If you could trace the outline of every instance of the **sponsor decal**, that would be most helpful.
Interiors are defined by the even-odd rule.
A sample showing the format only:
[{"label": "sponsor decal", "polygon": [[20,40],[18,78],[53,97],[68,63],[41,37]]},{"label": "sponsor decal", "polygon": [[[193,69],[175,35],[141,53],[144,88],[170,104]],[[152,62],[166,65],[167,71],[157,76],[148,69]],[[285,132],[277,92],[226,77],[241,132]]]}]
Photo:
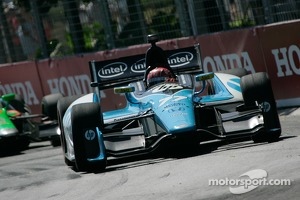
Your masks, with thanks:
[{"label": "sponsor decal", "polygon": [[173,54],[172,55],[168,57],[168,63],[169,63],[171,67],[178,67],[182,66],[187,65],[192,61],[194,57],[192,53],[188,52],[181,52]]},{"label": "sponsor decal", "polygon": [[160,104],[159,103],[159,107],[163,105],[168,101],[170,100],[175,101],[179,101],[183,99],[184,99],[188,98],[184,96],[170,96],[159,100]]},{"label": "sponsor decal", "polygon": [[180,112],[185,111],[185,108],[183,107],[175,107],[177,108],[172,108],[168,109],[168,112],[171,113],[176,112]]},{"label": "sponsor decal", "polygon": [[26,81],[24,82],[18,82],[7,84],[0,84],[0,93],[2,94],[13,93],[21,95],[26,103],[30,106],[33,105],[39,105],[40,103],[34,90],[33,87],[32,83],[30,81]]},{"label": "sponsor decal", "polygon": [[262,107],[262,111],[265,112],[265,113],[270,111],[271,107],[270,103],[268,102],[262,102],[261,107]]},{"label": "sponsor decal", "polygon": [[111,63],[105,66],[100,70],[98,72],[98,76],[102,78],[110,78],[119,76],[123,75],[126,70],[127,70],[127,64],[123,62],[113,62],[115,63]]},{"label": "sponsor decal", "polygon": [[178,113],[179,112],[172,114],[171,113],[170,117],[177,117],[182,116],[186,116],[189,114],[180,112]]},{"label": "sponsor decal", "polygon": [[130,68],[132,72],[137,73],[143,73],[146,69],[147,68],[145,62],[145,58],[140,60],[139,60],[132,65],[131,66]]},{"label": "sponsor decal", "polygon": [[183,87],[179,85],[175,84],[171,84],[165,83],[167,84],[164,84],[157,86],[152,89],[152,93],[156,93],[165,91],[166,90],[178,90],[183,89]]},{"label": "sponsor decal", "polygon": [[94,139],[95,139],[96,135],[95,131],[91,130],[87,130],[85,133],[85,136],[86,140],[90,141]]},{"label": "sponsor decal", "polygon": [[277,71],[277,76],[280,77],[290,76],[294,74],[299,75],[300,75],[300,48],[296,45],[291,45],[291,46],[278,49],[272,49],[271,51],[274,57],[276,64],[278,72]]},{"label": "sponsor decal", "polygon": [[65,94],[63,95],[68,96],[80,94],[85,94],[93,92],[93,90],[90,86],[91,81],[88,75],[84,74],[83,75],[69,76],[63,76],[58,78],[52,79],[48,79],[47,82],[49,89],[51,94],[60,93]]},{"label": "sponsor decal", "polygon": [[170,104],[164,107],[162,111],[163,113],[166,109],[169,113],[179,111],[184,111],[186,107],[187,108],[190,106],[188,106],[184,103],[173,103],[171,104]]},{"label": "sponsor decal", "polygon": [[184,104],[186,103],[173,103],[171,104],[170,104],[164,107],[164,109],[167,109],[173,107],[178,107],[179,106],[188,107]]},{"label": "sponsor decal", "polygon": [[203,61],[203,66],[204,72],[209,72],[213,71],[213,72],[237,68],[244,68],[248,71],[252,73],[256,73],[254,68],[248,52],[241,52],[239,56],[239,54],[229,54],[221,55],[210,57],[211,56],[206,56]]}]

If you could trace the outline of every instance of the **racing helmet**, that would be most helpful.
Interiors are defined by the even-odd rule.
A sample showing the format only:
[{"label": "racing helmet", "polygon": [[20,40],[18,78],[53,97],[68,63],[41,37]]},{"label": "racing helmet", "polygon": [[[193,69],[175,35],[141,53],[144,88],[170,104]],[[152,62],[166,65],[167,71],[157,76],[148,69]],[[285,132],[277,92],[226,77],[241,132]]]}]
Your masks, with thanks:
[{"label": "racing helmet", "polygon": [[156,67],[156,68],[150,71],[147,77],[147,83],[148,87],[152,86],[159,83],[167,81],[170,78],[172,78],[172,76],[171,72],[167,69],[163,67]]}]

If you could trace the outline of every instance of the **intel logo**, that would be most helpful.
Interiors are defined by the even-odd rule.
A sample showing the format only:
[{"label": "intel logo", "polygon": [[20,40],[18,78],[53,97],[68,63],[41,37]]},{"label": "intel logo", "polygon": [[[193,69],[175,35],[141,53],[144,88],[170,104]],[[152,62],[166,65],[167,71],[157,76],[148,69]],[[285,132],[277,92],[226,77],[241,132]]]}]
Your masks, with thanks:
[{"label": "intel logo", "polygon": [[192,61],[194,56],[193,55],[192,53],[188,52],[178,52],[180,53],[176,53],[172,55],[168,58],[168,63],[169,63],[171,67],[178,67],[183,66],[188,64]]},{"label": "intel logo", "polygon": [[131,71],[135,73],[141,73],[145,71],[146,69],[145,58],[144,58],[140,60],[139,60],[132,65],[131,67]]},{"label": "intel logo", "polygon": [[127,69],[127,65],[125,63],[121,62],[116,62],[109,64],[105,66],[100,70],[98,72],[98,76],[102,78],[107,78],[116,77],[122,75]]}]

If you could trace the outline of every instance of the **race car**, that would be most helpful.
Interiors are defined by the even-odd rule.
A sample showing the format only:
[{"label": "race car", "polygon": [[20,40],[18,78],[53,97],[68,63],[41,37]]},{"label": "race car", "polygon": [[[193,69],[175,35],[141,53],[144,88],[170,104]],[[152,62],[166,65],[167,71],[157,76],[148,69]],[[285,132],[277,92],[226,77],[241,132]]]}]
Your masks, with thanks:
[{"label": "race car", "polygon": [[[57,105],[58,121],[61,132],[61,140],[65,163],[79,171],[100,171],[106,169],[109,158],[118,158],[151,153],[166,141],[181,143],[184,149],[187,141],[191,144],[198,145],[203,141],[218,139],[223,140],[244,137],[251,137],[256,142],[269,142],[278,140],[281,134],[281,127],[270,80],[265,72],[249,74],[243,69],[233,69],[220,72],[203,72],[201,60],[200,48],[197,43],[195,46],[173,50],[166,51],[170,65],[178,77],[170,80],[167,76],[162,78],[154,77],[155,74],[165,75],[164,70],[158,66],[150,77],[156,81],[149,81],[149,86],[142,80],[145,67],[143,54],[104,61],[90,61],[89,65],[92,79],[91,87],[96,88],[94,92],[86,95],[60,98]],[[101,91],[110,88],[116,93],[125,95],[127,103],[124,108],[102,112],[101,105]]]},{"label": "race car", "polygon": [[49,140],[54,147],[60,145],[60,137],[57,131],[58,129],[57,119],[57,115],[51,119],[52,116],[48,116],[44,114],[51,114],[44,112],[52,108],[56,111],[57,100],[61,97],[61,94],[53,94],[45,96],[42,101],[43,107],[43,114],[32,114],[31,110],[20,95],[12,93],[1,95],[0,102],[0,151],[8,153],[7,151],[16,151],[16,152],[24,150],[29,147],[31,142],[37,142]]},{"label": "race car", "polygon": [[31,140],[38,137],[38,127],[30,120],[38,116],[34,115],[30,115],[30,109],[24,102],[21,96],[12,93],[1,96],[0,101],[0,146],[2,151],[11,148],[11,150],[21,151],[25,149],[29,146]]}]

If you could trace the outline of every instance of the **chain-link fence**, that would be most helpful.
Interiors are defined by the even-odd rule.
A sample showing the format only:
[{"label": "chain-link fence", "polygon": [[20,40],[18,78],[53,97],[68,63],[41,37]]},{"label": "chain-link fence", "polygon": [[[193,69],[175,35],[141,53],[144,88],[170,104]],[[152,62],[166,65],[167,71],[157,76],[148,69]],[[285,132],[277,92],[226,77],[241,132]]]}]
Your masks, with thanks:
[{"label": "chain-link fence", "polygon": [[300,0],[175,0],[81,0],[0,0],[3,6],[0,10],[0,25],[1,29],[0,52],[0,63],[6,63],[53,57],[59,57],[77,54],[125,47],[132,45],[146,43],[146,35],[152,33],[158,33],[162,40],[167,39],[205,34],[279,22],[300,18]]}]

